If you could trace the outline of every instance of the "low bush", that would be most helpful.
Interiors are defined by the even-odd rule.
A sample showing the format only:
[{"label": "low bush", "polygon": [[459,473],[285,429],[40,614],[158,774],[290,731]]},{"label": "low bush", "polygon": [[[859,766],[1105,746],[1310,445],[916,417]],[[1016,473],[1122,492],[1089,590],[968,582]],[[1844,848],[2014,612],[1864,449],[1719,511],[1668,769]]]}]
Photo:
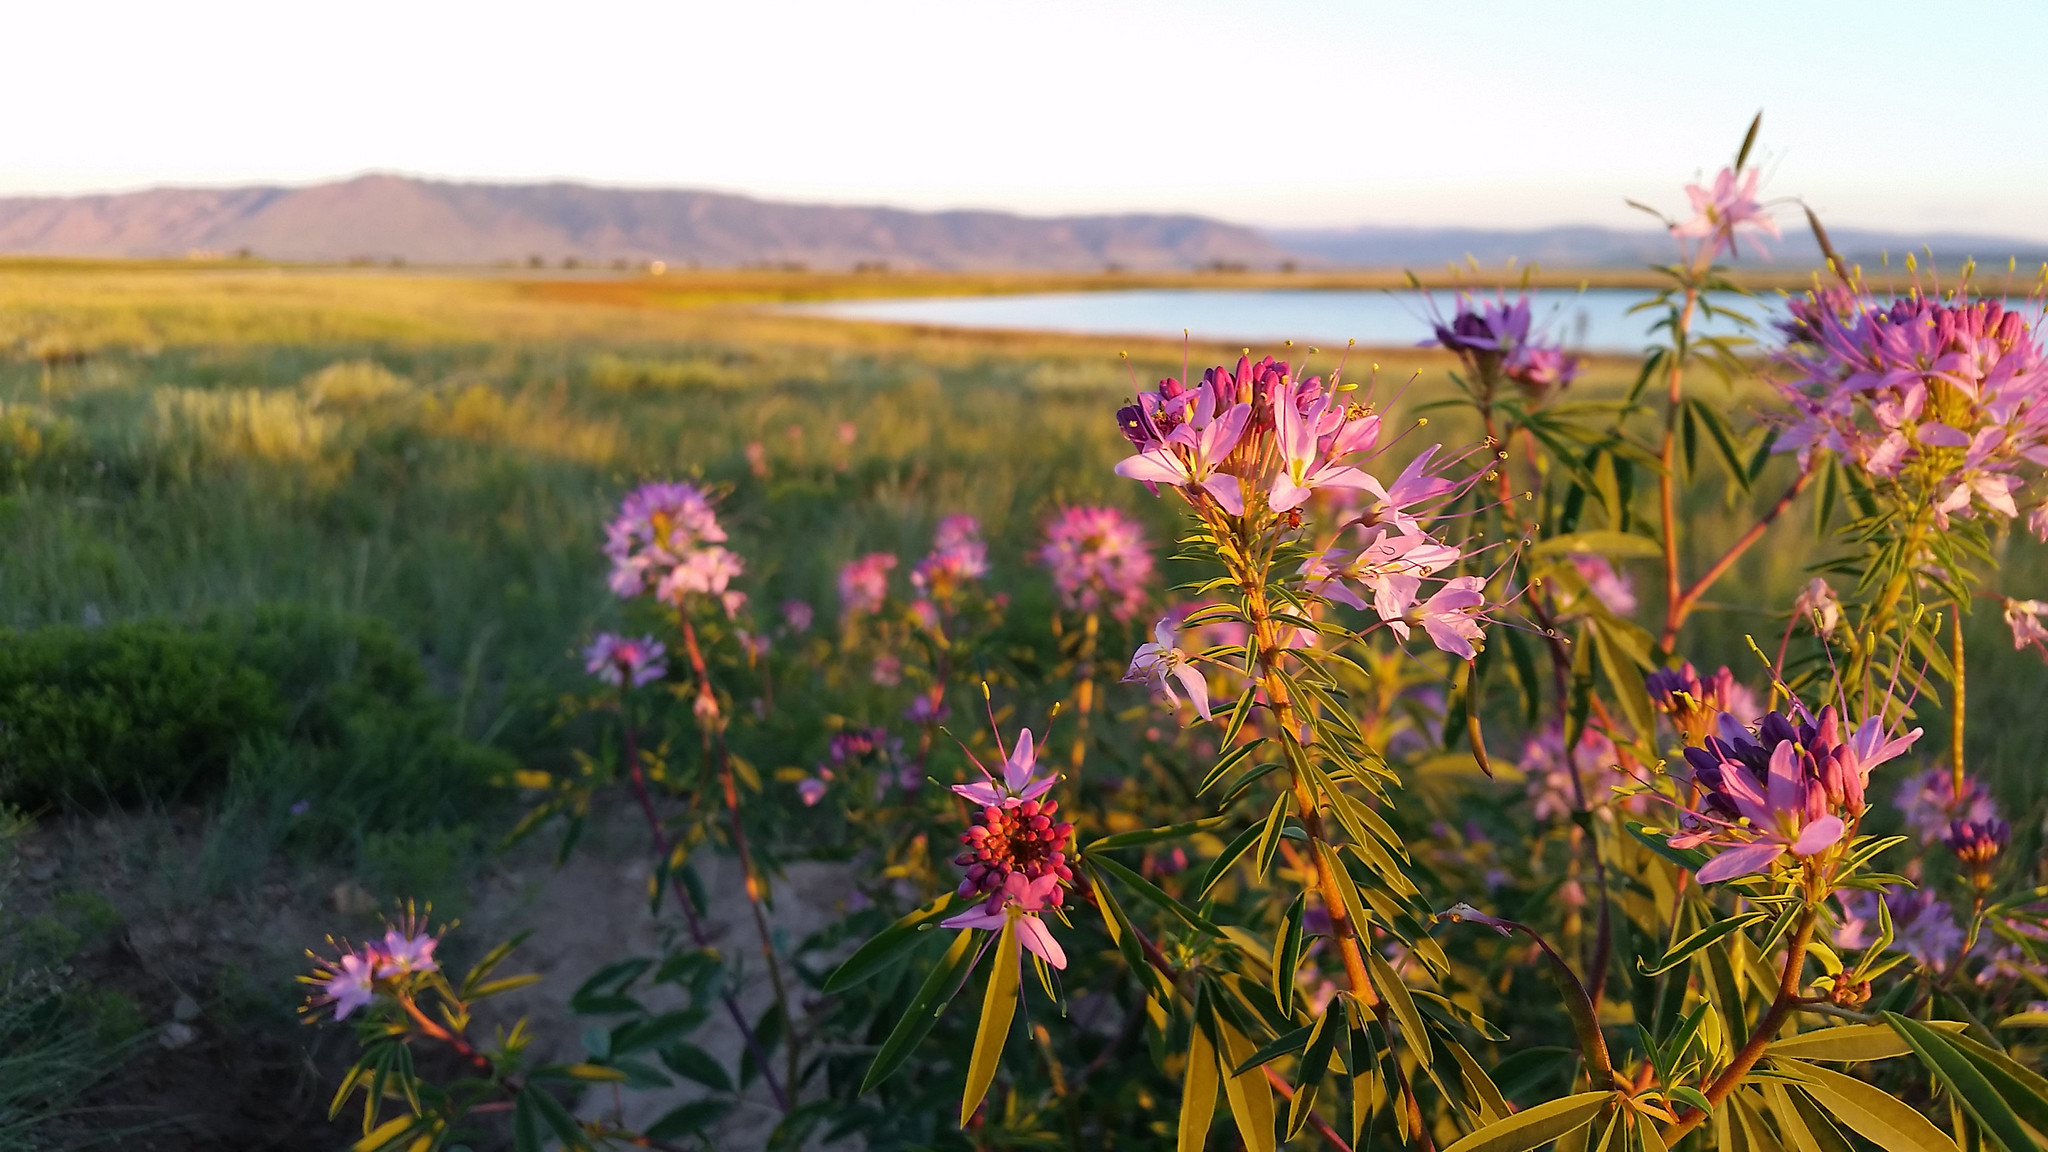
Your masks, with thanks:
[{"label": "low bush", "polygon": [[263,790],[298,808],[305,837],[331,845],[375,829],[442,827],[471,818],[479,791],[510,771],[509,760],[455,733],[448,704],[433,692],[418,656],[382,621],[348,613],[287,605],[212,616],[192,627],[148,620],[93,629],[60,626],[18,633],[0,643],[0,802],[31,808],[195,801],[217,794],[234,775],[262,777]]}]

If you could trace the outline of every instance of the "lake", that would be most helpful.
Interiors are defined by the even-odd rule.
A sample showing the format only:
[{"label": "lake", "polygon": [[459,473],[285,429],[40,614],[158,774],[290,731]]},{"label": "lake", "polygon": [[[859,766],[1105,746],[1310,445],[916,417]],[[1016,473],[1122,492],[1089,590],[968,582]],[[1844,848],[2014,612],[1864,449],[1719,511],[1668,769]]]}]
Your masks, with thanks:
[{"label": "lake", "polygon": [[[791,310],[834,318],[964,328],[1177,338],[1185,330],[1197,340],[1271,346],[1289,338],[1305,345],[1336,349],[1352,338],[1367,347],[1411,346],[1431,337],[1431,294],[1412,291],[1143,289],[1110,291],[836,301],[790,306]],[[1575,351],[1634,354],[1645,348],[1658,312],[1628,312],[1650,294],[1636,289],[1535,289],[1528,293],[1536,327]],[[1775,319],[1783,315],[1783,299],[1774,294],[1747,301],[1750,316]],[[1733,334],[1736,325],[1719,319],[1702,327],[1708,333]],[[1455,304],[1449,292],[1436,292],[1434,308],[1444,311]]]}]

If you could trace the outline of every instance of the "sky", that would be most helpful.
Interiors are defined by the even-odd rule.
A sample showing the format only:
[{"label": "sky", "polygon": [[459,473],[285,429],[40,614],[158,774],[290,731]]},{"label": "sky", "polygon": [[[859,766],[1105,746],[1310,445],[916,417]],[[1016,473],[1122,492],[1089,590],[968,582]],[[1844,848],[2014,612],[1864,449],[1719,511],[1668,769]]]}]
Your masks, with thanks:
[{"label": "sky", "polygon": [[581,0],[573,3],[70,0],[10,6],[10,56],[0,81],[0,194],[77,193],[173,184],[308,183],[376,170],[461,179],[715,188],[776,198],[1032,212],[1190,211],[1262,226],[1644,224],[1626,198],[1682,214],[1684,184],[1726,163],[1759,108],[1767,193],[1805,199],[1835,225],[2048,238],[2048,119],[2032,107],[2048,5],[1720,0],[1715,4],[1498,0],[1004,3]]}]

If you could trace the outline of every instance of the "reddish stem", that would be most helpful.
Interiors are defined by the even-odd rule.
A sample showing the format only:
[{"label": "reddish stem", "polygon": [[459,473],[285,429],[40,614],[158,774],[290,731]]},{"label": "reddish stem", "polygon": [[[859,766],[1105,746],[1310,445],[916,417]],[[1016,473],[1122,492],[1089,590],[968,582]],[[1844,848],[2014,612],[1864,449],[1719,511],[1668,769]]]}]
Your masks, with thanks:
[{"label": "reddish stem", "polygon": [[1810,465],[1803,470],[1784,494],[1713,564],[1697,579],[1668,603],[1664,631],[1660,644],[1667,652],[1673,650],[1679,630],[1699,600],[1766,531],[1777,518],[1784,513],[1812,480],[1815,470]]}]

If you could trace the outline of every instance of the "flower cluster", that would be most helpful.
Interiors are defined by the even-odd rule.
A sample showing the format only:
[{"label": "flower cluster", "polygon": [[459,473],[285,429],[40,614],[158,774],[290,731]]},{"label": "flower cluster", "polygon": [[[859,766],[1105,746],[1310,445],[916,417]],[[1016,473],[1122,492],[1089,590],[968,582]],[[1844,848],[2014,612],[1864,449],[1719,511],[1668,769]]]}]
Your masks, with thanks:
[{"label": "flower cluster", "polygon": [[1526,740],[1519,766],[1526,776],[1531,813],[1539,823],[1566,821],[1578,808],[1582,788],[1586,807],[1593,810],[1604,808],[1616,785],[1626,783],[1628,779],[1619,772],[1617,750],[1609,737],[1589,728],[1582,732],[1570,758],[1565,755],[1562,728],[1554,721]]},{"label": "flower cluster", "polygon": [[898,565],[898,557],[888,553],[871,553],[849,562],[842,567],[837,578],[838,591],[843,611],[849,614],[868,614],[880,611],[888,595],[888,574]]},{"label": "flower cluster", "polygon": [[634,639],[611,633],[601,633],[585,650],[586,671],[608,685],[640,687],[665,677],[667,669],[662,660],[666,648],[651,636]]},{"label": "flower cluster", "polygon": [[[1486,621],[1483,581],[1477,576],[1449,577],[1427,598],[1422,597],[1423,582],[1462,559],[1460,550],[1423,531],[1415,518],[1398,516],[1380,521],[1369,511],[1355,527],[1362,545],[1355,548],[1338,547],[1310,558],[1303,567],[1310,591],[1328,600],[1362,610],[1369,607],[1398,638],[1408,640],[1413,626],[1422,626],[1436,647],[1465,659],[1473,658]],[[1403,493],[1421,485],[1427,452],[1406,470],[1390,491]],[[1435,477],[1434,483],[1447,490],[1452,482]]]},{"label": "flower cluster", "polygon": [[1689,848],[1711,843],[1723,850],[1697,872],[1701,882],[1710,883],[1768,870],[1787,853],[1802,859],[1819,856],[1843,840],[1866,809],[1865,791],[1872,769],[1904,752],[1921,734],[1920,728],[1888,740],[1877,717],[1869,718],[1845,738],[1833,707],[1827,707],[1815,722],[1794,723],[1780,712],[1767,713],[1752,733],[1724,714],[1717,733],[1683,751],[1700,796],[1694,808],[1683,814],[1681,831],[1669,838],[1672,847]]},{"label": "flower cluster", "polygon": [[[1793,301],[1786,329],[1790,342],[1779,360],[1787,378],[1779,386],[1797,414],[1775,449],[1798,452],[1804,462],[1817,447],[1834,452],[1878,478],[1907,484],[1917,497],[1931,500],[1938,525],[1982,512],[2013,519],[2023,466],[2048,466],[2048,358],[2028,318],[1993,301],[1954,296],[1944,303],[1915,293],[1882,305],[1864,291],[1834,285]],[[2029,518],[2034,531],[2048,537],[2048,504]]]},{"label": "flower cluster", "polygon": [[1965,775],[1962,795],[1957,797],[1953,770],[1944,766],[1937,766],[1907,778],[1894,798],[1894,806],[1901,811],[1907,831],[1926,845],[1944,836],[1953,821],[1989,822],[1998,818],[1998,808],[1983,781]]},{"label": "flower cluster", "polygon": [[978,907],[942,922],[946,927],[999,929],[1014,918],[1024,946],[1056,968],[1065,968],[1065,954],[1039,917],[1041,911],[1063,905],[1062,883],[1071,883],[1073,875],[1065,855],[1074,829],[1071,823],[1054,821],[1058,802],[1042,799],[1057,780],[1057,770],[1037,763],[1035,738],[1029,729],[1023,729],[1006,757],[1000,779],[976,762],[984,779],[952,787],[953,792],[980,806],[974,825],[960,837],[966,849],[955,861],[967,870],[956,892],[963,898],[987,897]]},{"label": "flower cluster", "polygon": [[[1696,215],[1689,220],[1672,226],[1670,230],[1675,237],[1699,240],[1708,260],[1714,259],[1724,250],[1737,254],[1737,229],[1745,229],[1779,238],[1779,228],[1757,197],[1760,173],[1754,167],[1738,172],[1734,167],[1723,167],[1710,186],[1688,185],[1685,190]],[[1761,243],[1751,240],[1761,254]]]},{"label": "flower cluster", "polygon": [[642,486],[624,497],[617,517],[607,526],[605,553],[612,563],[609,584],[615,594],[626,599],[652,591],[660,600],[679,605],[688,593],[720,596],[729,612],[738,609],[727,586],[744,571],[739,557],[723,546],[728,537],[718,522],[707,494],[689,483],[661,482]]},{"label": "flower cluster", "polygon": [[1689,661],[1676,668],[1659,669],[1644,679],[1653,706],[1668,716],[1685,745],[1701,745],[1707,736],[1717,730],[1720,714],[1731,714],[1741,726],[1756,723],[1763,714],[1750,690],[1738,682],[1725,665],[1704,680]]},{"label": "flower cluster", "polygon": [[1510,302],[1503,297],[1489,302],[1461,293],[1451,317],[1434,322],[1435,343],[1459,356],[1475,379],[1488,391],[1499,378],[1514,382],[1529,398],[1538,399],[1567,387],[1579,372],[1579,359],[1532,332],[1530,304],[1525,296]]},{"label": "flower cluster", "polygon": [[308,1002],[311,1009],[332,1006],[334,1019],[341,1020],[374,1002],[381,982],[388,986],[407,977],[438,971],[434,955],[439,938],[422,930],[409,916],[405,924],[389,927],[381,941],[358,948],[340,945],[341,951],[332,959],[313,956],[316,965],[313,974],[300,980],[318,989]]},{"label": "flower cluster", "polygon": [[1045,542],[1038,555],[1050,572],[1063,604],[1070,610],[1090,613],[1107,610],[1115,620],[1130,621],[1142,610],[1154,575],[1154,562],[1138,522],[1111,507],[1075,506],[1062,509],[1048,524]]},{"label": "flower cluster", "polygon": [[2048,657],[2048,627],[2044,627],[2041,617],[2048,614],[2048,602],[2006,598],[2003,602],[2003,617],[2011,631],[2015,651],[2032,646]]},{"label": "flower cluster", "polygon": [[951,601],[968,582],[982,578],[988,571],[986,546],[982,539],[978,522],[970,515],[952,514],[941,520],[935,532],[933,550],[912,569],[909,580],[920,597],[943,604]]},{"label": "flower cluster", "polygon": [[1981,892],[1989,890],[1993,882],[1992,870],[1998,856],[2009,842],[2011,829],[2002,819],[1991,818],[1982,820],[1953,820],[1940,839],[1963,867],[1973,888]]}]

